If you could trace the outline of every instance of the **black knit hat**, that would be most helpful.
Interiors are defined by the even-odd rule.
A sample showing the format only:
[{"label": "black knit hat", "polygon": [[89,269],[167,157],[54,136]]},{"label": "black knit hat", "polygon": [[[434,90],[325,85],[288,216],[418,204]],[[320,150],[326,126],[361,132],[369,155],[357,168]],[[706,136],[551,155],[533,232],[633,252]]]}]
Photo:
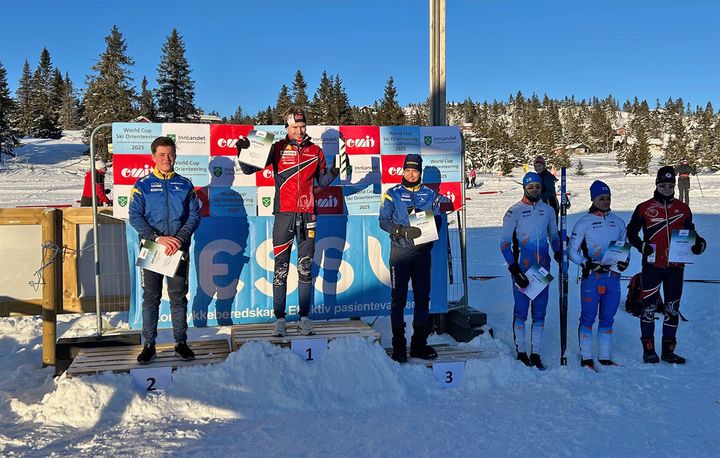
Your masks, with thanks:
[{"label": "black knit hat", "polygon": [[658,170],[656,179],[655,184],[664,183],[675,183],[676,181],[675,175],[676,175],[674,168],[671,166],[663,166]]},{"label": "black knit hat", "polygon": [[414,169],[418,171],[422,172],[422,159],[420,155],[416,154],[407,154],[404,160],[403,169]]}]

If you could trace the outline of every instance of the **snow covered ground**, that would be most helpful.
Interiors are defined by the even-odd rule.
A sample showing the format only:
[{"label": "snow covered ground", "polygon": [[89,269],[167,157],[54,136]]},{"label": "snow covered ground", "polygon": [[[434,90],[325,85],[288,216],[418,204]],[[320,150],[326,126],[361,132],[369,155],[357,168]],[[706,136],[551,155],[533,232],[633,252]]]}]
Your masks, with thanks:
[{"label": "snow covered ground", "polygon": [[[689,359],[685,366],[642,364],[638,319],[620,310],[617,315],[614,336],[614,357],[623,367],[602,368],[599,374],[579,367],[577,356],[578,287],[571,269],[568,345],[569,366],[559,367],[559,335],[556,282],[551,287],[543,355],[549,370],[540,372],[515,362],[511,328],[512,306],[510,283],[498,246],[502,214],[522,193],[514,178],[478,177],[484,185],[468,194],[469,275],[504,275],[496,280],[470,281],[471,303],[486,312],[496,338],[483,334],[467,345],[482,351],[484,357],[467,363],[463,379],[457,388],[443,389],[423,366],[396,364],[388,358],[381,347],[357,338],[333,341],[324,357],[311,366],[289,351],[264,343],[250,343],[219,365],[181,369],[174,374],[174,386],[165,393],[148,396],[135,387],[129,374],[115,374],[53,379],[51,368],[41,369],[41,321],[36,317],[0,318],[0,456],[608,456],[717,456],[720,448],[720,369],[714,353],[720,346],[720,284],[686,283],[681,309],[689,321],[680,324],[677,352]],[[55,141],[33,140],[18,151],[21,159],[0,169],[0,206],[73,203],[78,200],[88,162],[77,137]],[[652,196],[654,176],[623,176],[608,155],[582,157],[588,176],[577,177],[569,170],[569,189],[573,194],[570,225],[589,207],[588,187],[595,178],[609,183],[613,193],[613,209],[627,220],[636,204]],[[698,231],[709,240],[708,250],[685,270],[687,279],[717,280],[720,245],[715,241],[720,230],[720,175],[701,174],[704,198],[692,181],[691,202]],[[59,334],[80,335],[94,331],[94,316],[60,316]],[[123,314],[108,314],[111,325],[122,327],[128,318]],[[629,274],[639,271],[639,256],[634,252]],[[193,329],[193,337],[211,334],[217,330]],[[449,342],[448,336],[433,336],[431,342]],[[479,191],[499,190],[501,194],[479,195]]]}]

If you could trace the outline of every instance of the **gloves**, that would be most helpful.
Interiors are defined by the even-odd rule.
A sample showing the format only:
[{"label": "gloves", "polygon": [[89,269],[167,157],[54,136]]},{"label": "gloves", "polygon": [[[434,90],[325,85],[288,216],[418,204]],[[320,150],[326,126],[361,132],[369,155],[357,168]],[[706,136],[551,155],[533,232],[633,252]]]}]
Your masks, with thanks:
[{"label": "gloves", "polygon": [[511,274],[514,281],[519,288],[525,288],[529,285],[529,281],[527,277],[520,269],[517,263],[514,263],[507,267]]},{"label": "gloves", "polygon": [[554,253],[554,259],[559,265],[562,264],[563,259],[562,252],[559,251]]},{"label": "gloves", "polygon": [[109,194],[111,191],[111,189],[104,189],[105,194]]},{"label": "gloves", "polygon": [[392,234],[399,237],[403,237],[407,239],[413,239],[417,238],[421,236],[422,232],[419,228],[411,226],[407,226],[397,225],[392,229]]},{"label": "gloves", "polygon": [[582,265],[582,279],[587,279],[591,271],[599,273],[608,272],[609,270],[608,266],[604,266],[597,263],[591,260],[586,260]]},{"label": "gloves", "polygon": [[647,257],[653,255],[654,251],[653,247],[647,242],[643,242],[640,252],[642,253],[643,257]]},{"label": "gloves", "polygon": [[629,266],[629,262],[627,261],[620,261],[617,263],[617,267],[620,272],[624,272],[627,268]]},{"label": "gloves", "polygon": [[242,149],[246,149],[250,147],[250,141],[246,137],[242,137],[238,139],[236,146],[236,147],[238,151],[238,157],[240,154]]},{"label": "gloves", "polygon": [[[333,175],[338,176],[341,170],[345,169],[348,175],[352,173],[352,166],[350,165],[349,158],[347,154],[337,154],[334,159],[332,169],[331,167],[330,171]],[[341,159],[341,155],[342,157],[342,162]]]},{"label": "gloves", "polygon": [[701,254],[705,251],[706,247],[706,243],[705,239],[700,236],[696,234],[696,242],[691,248],[692,253],[696,255],[700,255]]}]

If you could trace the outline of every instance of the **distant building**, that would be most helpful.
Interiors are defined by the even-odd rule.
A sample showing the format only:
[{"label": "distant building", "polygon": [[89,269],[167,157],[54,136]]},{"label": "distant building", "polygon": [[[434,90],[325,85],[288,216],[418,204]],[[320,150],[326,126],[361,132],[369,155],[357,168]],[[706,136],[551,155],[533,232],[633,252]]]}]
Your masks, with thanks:
[{"label": "distant building", "polygon": [[587,154],[591,151],[590,150],[589,146],[583,143],[576,143],[565,146],[565,149],[568,150],[571,155],[583,155]]}]

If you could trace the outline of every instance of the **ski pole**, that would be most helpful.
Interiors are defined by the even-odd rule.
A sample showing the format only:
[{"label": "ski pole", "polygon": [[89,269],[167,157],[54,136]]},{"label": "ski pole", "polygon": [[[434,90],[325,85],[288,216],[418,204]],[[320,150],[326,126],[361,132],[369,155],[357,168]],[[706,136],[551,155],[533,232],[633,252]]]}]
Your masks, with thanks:
[{"label": "ski pole", "polygon": [[701,193],[701,195],[704,199],[704,193],[703,193],[699,178],[697,174],[695,175],[697,180],[699,189]]}]

